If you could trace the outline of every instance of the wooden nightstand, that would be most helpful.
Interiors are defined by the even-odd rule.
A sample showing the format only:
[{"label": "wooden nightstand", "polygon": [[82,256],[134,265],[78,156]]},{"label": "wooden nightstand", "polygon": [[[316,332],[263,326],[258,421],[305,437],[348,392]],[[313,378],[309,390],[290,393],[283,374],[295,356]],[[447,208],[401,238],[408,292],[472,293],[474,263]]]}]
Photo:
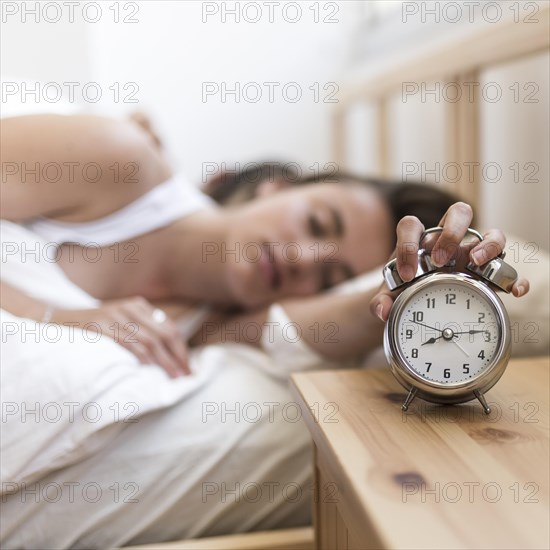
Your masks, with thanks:
[{"label": "wooden nightstand", "polygon": [[387,369],[323,371],[293,375],[294,388],[314,442],[316,496],[314,506],[316,548],[320,550],[363,549],[495,548],[550,548],[549,473],[549,358],[511,361],[502,379],[487,395],[493,410],[490,416],[485,416],[478,402],[452,407],[442,407],[415,400],[406,414],[400,409],[405,393]]}]

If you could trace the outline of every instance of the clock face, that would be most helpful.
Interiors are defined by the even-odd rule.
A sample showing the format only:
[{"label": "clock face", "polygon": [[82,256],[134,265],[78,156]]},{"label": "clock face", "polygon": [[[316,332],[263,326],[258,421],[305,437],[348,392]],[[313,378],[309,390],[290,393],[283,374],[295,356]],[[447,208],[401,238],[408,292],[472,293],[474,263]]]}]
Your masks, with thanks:
[{"label": "clock face", "polygon": [[440,281],[424,286],[410,296],[401,309],[401,313],[395,322],[395,340],[404,358],[412,370],[426,380],[444,385],[468,382],[481,374],[492,364],[499,349],[501,334],[498,314],[491,302],[481,291],[471,285],[455,281]]}]

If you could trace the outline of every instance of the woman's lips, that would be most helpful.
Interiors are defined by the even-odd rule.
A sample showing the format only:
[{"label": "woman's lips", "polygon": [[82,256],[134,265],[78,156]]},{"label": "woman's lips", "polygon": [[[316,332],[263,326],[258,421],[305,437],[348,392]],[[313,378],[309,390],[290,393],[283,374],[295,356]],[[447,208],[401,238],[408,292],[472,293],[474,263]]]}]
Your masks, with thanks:
[{"label": "woman's lips", "polygon": [[275,290],[279,288],[281,283],[281,277],[276,265],[275,259],[267,246],[263,245],[262,248],[262,254],[259,263],[264,278],[271,289]]}]

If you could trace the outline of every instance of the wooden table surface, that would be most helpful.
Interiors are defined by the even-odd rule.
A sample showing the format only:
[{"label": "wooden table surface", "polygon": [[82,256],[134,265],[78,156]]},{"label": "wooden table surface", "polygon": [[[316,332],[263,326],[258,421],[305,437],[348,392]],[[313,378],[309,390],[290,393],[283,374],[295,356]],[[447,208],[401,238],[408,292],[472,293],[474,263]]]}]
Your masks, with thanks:
[{"label": "wooden table surface", "polygon": [[452,548],[496,548],[550,548],[549,471],[549,357],[511,361],[503,377],[486,395],[493,412],[486,417],[477,401],[458,406],[442,407],[415,400],[406,414],[400,408],[406,394],[387,369],[320,371],[293,375],[294,389],[319,454],[336,476],[337,496],[344,511],[355,525],[368,529],[383,548],[407,549]]}]

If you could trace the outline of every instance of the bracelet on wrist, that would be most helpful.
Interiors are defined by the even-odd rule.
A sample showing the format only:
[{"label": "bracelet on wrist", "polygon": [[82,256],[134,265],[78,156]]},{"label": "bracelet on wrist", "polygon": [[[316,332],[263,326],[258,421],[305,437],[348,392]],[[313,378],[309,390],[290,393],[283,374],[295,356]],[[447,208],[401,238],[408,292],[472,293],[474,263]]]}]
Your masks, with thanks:
[{"label": "bracelet on wrist", "polygon": [[50,323],[54,312],[55,311],[55,307],[51,304],[47,304],[46,308],[40,322],[46,324],[46,323]]}]

